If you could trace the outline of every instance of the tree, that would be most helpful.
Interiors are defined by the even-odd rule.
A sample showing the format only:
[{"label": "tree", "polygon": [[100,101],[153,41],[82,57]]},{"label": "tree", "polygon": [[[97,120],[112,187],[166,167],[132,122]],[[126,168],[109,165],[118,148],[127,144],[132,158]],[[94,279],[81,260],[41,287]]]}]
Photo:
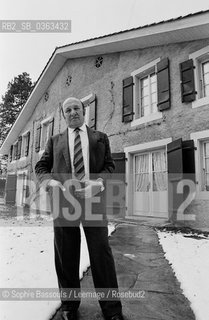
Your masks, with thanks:
[{"label": "tree", "polygon": [[[2,102],[0,102],[0,147],[8,134],[17,117],[25,104],[32,90],[35,85],[32,81],[28,73],[24,72],[23,73],[14,78],[11,82],[8,83],[7,90],[4,96],[2,96]],[[6,173],[7,156],[0,156],[0,176]]]},{"label": "tree", "polygon": [[26,102],[35,84],[32,81],[28,73],[24,72],[23,73],[14,78],[12,81],[8,83],[7,90],[4,96],[2,96],[2,101],[0,104],[0,145],[1,145],[9,132],[16,119]]}]

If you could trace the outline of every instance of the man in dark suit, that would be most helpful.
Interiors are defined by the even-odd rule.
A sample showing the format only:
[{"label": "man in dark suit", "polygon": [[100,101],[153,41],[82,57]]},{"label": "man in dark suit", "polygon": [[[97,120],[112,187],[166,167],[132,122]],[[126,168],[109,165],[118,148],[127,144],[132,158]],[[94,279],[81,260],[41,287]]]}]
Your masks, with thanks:
[{"label": "man in dark suit", "polygon": [[[73,288],[76,292],[80,291],[79,269],[80,249],[80,231],[79,224],[82,222],[87,242],[89,253],[94,285],[97,291],[102,288],[106,294],[109,289],[118,291],[118,287],[113,256],[108,240],[108,236],[107,221],[104,208],[105,183],[106,175],[112,173],[114,169],[114,163],[112,159],[108,138],[106,134],[91,129],[84,124],[85,109],[81,101],[76,98],[69,98],[64,101],[62,109],[67,126],[65,131],[50,138],[47,144],[44,154],[35,166],[35,170],[38,180],[41,182],[45,181],[45,186],[54,190],[59,190],[58,196],[59,203],[58,207],[55,199],[53,205],[59,208],[56,213],[56,219],[54,219],[54,234],[55,264],[61,296],[61,306],[58,310],[53,319],[58,320],[72,320],[77,319],[77,311],[80,303],[80,299],[64,299],[63,292],[68,294],[69,290]],[[113,299],[98,299],[105,319],[112,320],[123,320],[121,303],[119,298]],[[94,199],[95,196],[99,198],[99,201]],[[89,212],[89,204],[91,208],[91,212]]]}]

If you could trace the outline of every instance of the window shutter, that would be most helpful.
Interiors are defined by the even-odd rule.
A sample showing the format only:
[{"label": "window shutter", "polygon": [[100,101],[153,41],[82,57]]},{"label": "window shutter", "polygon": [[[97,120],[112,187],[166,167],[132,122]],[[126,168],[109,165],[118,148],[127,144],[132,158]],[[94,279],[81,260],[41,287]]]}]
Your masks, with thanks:
[{"label": "window shutter", "polygon": [[21,155],[22,140],[22,136],[21,135],[18,139],[17,152],[17,159],[20,159]]},{"label": "window shutter", "polygon": [[25,151],[25,156],[27,157],[29,152],[30,138],[30,131],[29,131],[26,136]]},{"label": "window shutter", "polygon": [[158,110],[161,111],[165,110],[170,108],[170,77],[169,66],[169,62],[168,58],[164,58],[164,59],[157,63],[157,83],[158,103]]},{"label": "window shutter", "polygon": [[180,137],[180,139],[173,141],[167,145],[167,154],[168,170],[169,181],[181,180],[183,177],[183,163],[182,144],[182,140]]},{"label": "window shutter", "polygon": [[195,156],[194,152],[196,149],[194,145],[194,141],[192,140],[185,140],[187,141],[183,141],[183,173],[185,174],[185,178],[195,181]]},{"label": "window shutter", "polygon": [[[170,220],[175,221],[180,217],[177,216],[178,210],[183,202],[188,196],[191,188],[185,187],[183,188],[183,192],[181,193],[178,192],[178,186],[181,182],[189,180],[195,182],[195,170],[194,141],[192,140],[182,141],[182,138],[172,142],[167,145],[168,174],[168,182],[169,180],[168,189],[168,199]],[[184,219],[184,216],[181,216],[181,219]]]},{"label": "window shutter", "polygon": [[125,153],[121,152],[123,153],[112,153],[112,157],[115,163],[115,168],[114,173],[124,174],[125,172]]},{"label": "window shutter", "polygon": [[96,121],[97,105],[97,101],[96,96],[94,101],[92,101],[92,102],[89,106],[89,127],[95,130],[96,130]]},{"label": "window shutter", "polygon": [[181,90],[182,98],[182,102],[191,102],[195,100],[196,99],[196,95],[194,79],[194,68],[193,61],[194,60],[190,59],[180,64],[181,83]]},{"label": "window shutter", "polygon": [[168,144],[167,146],[168,168],[168,172],[169,176],[175,178],[170,180],[178,180],[183,179],[183,174],[185,174],[186,179],[188,174],[189,176],[190,174],[190,179],[195,172],[195,162],[194,151],[195,149],[193,140],[188,140],[184,141],[183,142],[181,138],[179,139],[174,141]]},{"label": "window shutter", "polygon": [[13,145],[11,145],[10,150],[9,161],[11,162],[12,161],[13,149]]},{"label": "window shutter", "polygon": [[[114,217],[125,217],[125,207],[126,209],[125,200],[125,192],[126,194],[125,185],[125,163],[126,159],[125,157],[125,153],[121,152],[122,153],[112,153],[112,157],[114,161],[115,165],[115,169],[114,172],[108,180],[107,183],[107,189],[112,191],[113,195],[111,194],[110,196],[114,196],[110,198],[114,200],[114,197],[116,197],[116,202],[111,203],[111,205],[109,201],[106,202],[110,204],[106,207],[107,213],[107,214],[114,215]],[[117,200],[117,196],[119,200],[118,202]]]},{"label": "window shutter", "polygon": [[133,120],[133,85],[134,85],[132,76],[129,77],[123,80],[123,97],[122,116],[122,122],[129,122]]},{"label": "window shutter", "polygon": [[36,135],[35,150],[37,152],[39,152],[40,148],[40,144],[41,132],[41,123],[37,128]]},{"label": "window shutter", "polygon": [[54,126],[54,117],[51,121],[50,119],[49,126],[49,136],[47,137],[49,137],[53,136]]}]

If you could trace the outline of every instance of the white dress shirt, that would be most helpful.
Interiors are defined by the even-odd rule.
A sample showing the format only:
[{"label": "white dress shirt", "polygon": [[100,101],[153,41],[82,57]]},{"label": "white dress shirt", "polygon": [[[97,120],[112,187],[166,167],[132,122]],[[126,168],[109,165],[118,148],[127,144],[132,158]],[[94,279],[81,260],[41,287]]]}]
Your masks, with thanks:
[{"label": "white dress shirt", "polygon": [[[84,162],[85,174],[84,178],[81,180],[89,180],[89,141],[88,137],[87,128],[85,124],[83,124],[79,129],[81,130],[79,131],[80,135],[82,148],[83,158]],[[69,147],[71,163],[72,170],[72,174],[75,172],[74,165],[73,166],[74,154],[74,145],[75,133],[74,128],[69,128],[68,126],[68,135]]]}]

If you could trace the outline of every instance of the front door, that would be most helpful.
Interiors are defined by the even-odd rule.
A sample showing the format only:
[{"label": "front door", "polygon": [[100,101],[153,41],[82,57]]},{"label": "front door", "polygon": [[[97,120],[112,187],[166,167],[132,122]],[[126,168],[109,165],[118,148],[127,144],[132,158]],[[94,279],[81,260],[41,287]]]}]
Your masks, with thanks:
[{"label": "front door", "polygon": [[168,217],[168,213],[167,176],[167,166],[166,149],[159,149],[134,155],[134,162],[133,166],[134,174],[133,180],[134,184],[134,215],[146,216],[161,217]]}]

